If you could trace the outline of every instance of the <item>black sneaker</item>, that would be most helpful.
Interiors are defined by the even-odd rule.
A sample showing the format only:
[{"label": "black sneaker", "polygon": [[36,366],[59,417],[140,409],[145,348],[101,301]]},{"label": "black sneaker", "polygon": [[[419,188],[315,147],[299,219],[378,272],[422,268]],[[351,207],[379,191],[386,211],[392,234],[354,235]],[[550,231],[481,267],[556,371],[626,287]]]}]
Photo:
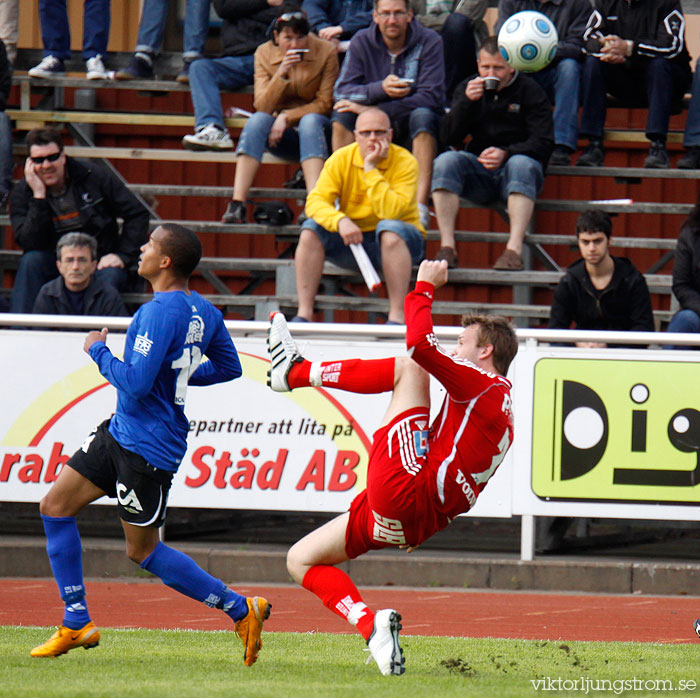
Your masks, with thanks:
[{"label": "black sneaker", "polygon": [[154,56],[147,52],[138,51],[132,58],[127,68],[119,70],[115,72],[115,79],[120,80],[127,80],[150,79],[154,79],[153,60]]},{"label": "black sneaker", "polygon": [[667,169],[669,168],[669,157],[666,148],[665,142],[660,140],[652,140],[649,153],[644,163],[644,168]]},{"label": "black sneaker", "polygon": [[247,222],[247,211],[245,202],[233,200],[230,201],[226,210],[221,219],[221,222],[227,224],[242,224]]},{"label": "black sneaker", "polygon": [[679,160],[677,164],[677,168],[682,169],[700,169],[700,146],[691,146],[688,150]]},{"label": "black sneaker", "polygon": [[694,622],[694,629],[697,635],[700,637],[700,619],[696,619]]},{"label": "black sneaker", "polygon": [[549,165],[554,166],[571,166],[571,149],[563,145],[556,145],[549,159]]},{"label": "black sneaker", "polygon": [[591,139],[587,147],[576,163],[577,166],[590,167],[599,167],[603,166],[604,160],[604,151],[602,141],[597,139]]}]

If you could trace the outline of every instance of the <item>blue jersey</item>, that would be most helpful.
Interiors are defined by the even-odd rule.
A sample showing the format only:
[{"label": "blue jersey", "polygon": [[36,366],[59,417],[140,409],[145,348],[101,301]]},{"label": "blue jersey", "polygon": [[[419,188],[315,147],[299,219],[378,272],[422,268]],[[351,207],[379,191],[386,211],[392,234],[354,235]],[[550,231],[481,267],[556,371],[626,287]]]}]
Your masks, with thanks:
[{"label": "blue jersey", "polygon": [[[88,352],[98,366],[101,374],[118,390],[117,407],[110,424],[109,431],[121,446],[144,457],[152,466],[169,471],[176,471],[186,451],[188,422],[183,412],[187,385],[207,385],[226,381],[239,377],[242,372],[236,349],[224,324],[221,312],[196,292],[171,291],[155,293],[153,300],[138,309],[127,332],[123,362],[114,357],[104,342],[95,342]],[[200,364],[205,354],[208,360]]]}]

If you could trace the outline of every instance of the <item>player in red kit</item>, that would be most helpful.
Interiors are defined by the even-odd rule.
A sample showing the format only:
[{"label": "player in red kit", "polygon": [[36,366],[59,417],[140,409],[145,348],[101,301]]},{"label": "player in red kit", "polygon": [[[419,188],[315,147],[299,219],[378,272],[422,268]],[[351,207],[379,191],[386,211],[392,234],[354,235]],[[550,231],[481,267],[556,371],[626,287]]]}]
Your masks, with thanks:
[{"label": "player in red kit", "polygon": [[[517,339],[509,321],[497,316],[465,315],[462,320],[464,328],[453,351],[442,348],[433,332],[431,312],[434,291],[448,281],[447,262],[424,261],[419,268],[415,289],[405,298],[406,340],[410,357],[311,363],[300,356],[282,314],[273,314],[267,343],[271,355],[270,386],[280,392],[308,386],[337,388],[360,393],[393,392],[385,418],[375,433],[369,459],[366,489],[353,500],[349,510],[299,540],[288,552],[287,565],[292,578],[317,595],[328,608],[348,620],[363,635],[382,675],[404,673],[404,655],[399,643],[400,616],[393,608],[371,612],[348,575],[334,566],[375,548],[407,547],[409,552],[475,504],[477,497],[502,460],[513,438],[510,383],[504,376],[517,351]],[[430,424],[429,374],[441,382],[447,393],[437,418]]]}]

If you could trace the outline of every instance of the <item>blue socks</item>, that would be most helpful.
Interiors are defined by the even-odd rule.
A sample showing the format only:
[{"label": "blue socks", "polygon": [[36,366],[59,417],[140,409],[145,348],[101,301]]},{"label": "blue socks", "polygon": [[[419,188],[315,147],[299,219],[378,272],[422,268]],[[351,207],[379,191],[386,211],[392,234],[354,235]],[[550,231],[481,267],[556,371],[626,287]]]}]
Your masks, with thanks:
[{"label": "blue socks", "polygon": [[65,606],[63,625],[72,629],[81,629],[90,619],[85,600],[85,588],[83,582],[82,557],[81,542],[75,517],[52,517],[41,515],[47,540],[47,551],[54,576],[56,580],[61,598],[64,602]]},{"label": "blue socks", "polygon": [[142,562],[140,566],[160,578],[163,583],[181,593],[210,607],[221,609],[236,622],[248,614],[246,598],[229,589],[221,580],[217,579],[202,569],[187,555],[159,542],[151,554]]}]

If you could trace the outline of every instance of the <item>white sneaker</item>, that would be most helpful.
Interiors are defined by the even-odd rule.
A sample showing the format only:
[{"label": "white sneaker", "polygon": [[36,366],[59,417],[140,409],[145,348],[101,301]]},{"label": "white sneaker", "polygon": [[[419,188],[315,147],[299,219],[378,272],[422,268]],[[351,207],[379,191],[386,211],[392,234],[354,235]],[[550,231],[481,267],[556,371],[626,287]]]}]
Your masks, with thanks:
[{"label": "white sneaker", "polygon": [[65,67],[63,61],[56,57],[51,55],[44,57],[40,63],[28,71],[28,75],[31,77],[42,78],[49,78],[57,76],[65,76]]},{"label": "white sneaker", "polygon": [[271,366],[268,372],[268,384],[274,392],[287,392],[291,390],[288,383],[287,377],[293,364],[303,361],[296,344],[289,330],[283,314],[279,312],[272,312],[270,318],[270,326],[268,333],[267,345],[271,360]]},{"label": "white sneaker", "polygon": [[392,609],[386,609],[375,612],[374,627],[371,635],[367,643],[371,654],[383,675],[400,675],[405,672],[403,651],[399,643],[399,632],[402,627],[400,623],[402,616]]},{"label": "white sneaker", "polygon": [[94,79],[105,79],[109,76],[102,60],[102,56],[98,54],[93,57],[86,60],[86,65],[87,69],[86,74],[87,79],[91,80]]},{"label": "white sneaker", "polygon": [[228,150],[233,148],[234,144],[227,131],[223,130],[213,124],[209,124],[193,134],[189,134],[183,137],[182,141],[183,145],[186,149],[198,151],[209,150]]},{"label": "white sneaker", "polygon": [[423,228],[427,230],[430,224],[430,212],[428,207],[426,204],[418,203],[419,215],[419,219],[421,224]]}]

